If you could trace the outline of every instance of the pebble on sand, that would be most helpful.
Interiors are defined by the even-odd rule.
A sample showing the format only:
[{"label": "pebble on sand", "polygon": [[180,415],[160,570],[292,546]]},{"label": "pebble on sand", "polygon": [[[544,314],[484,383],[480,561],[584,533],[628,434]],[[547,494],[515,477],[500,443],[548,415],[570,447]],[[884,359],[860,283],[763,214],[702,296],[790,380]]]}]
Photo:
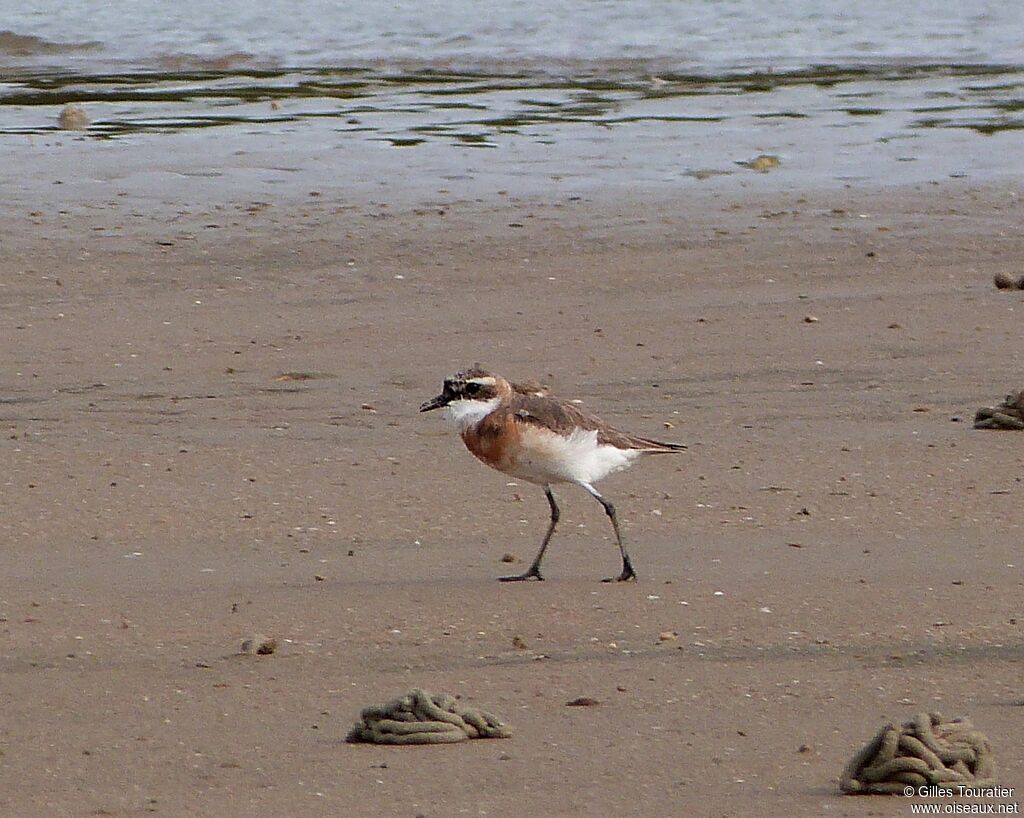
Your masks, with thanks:
[{"label": "pebble on sand", "polygon": [[83,130],[87,129],[90,123],[89,117],[85,110],[81,106],[73,104],[66,104],[58,116],[58,125],[63,130]]},{"label": "pebble on sand", "polygon": [[272,637],[268,637],[261,634],[257,634],[244,640],[241,645],[240,650],[241,654],[254,655],[269,655],[276,652],[278,645],[278,640]]},{"label": "pebble on sand", "polygon": [[1008,395],[1002,403],[997,406],[982,407],[976,412],[974,422],[974,429],[1024,430],[1024,389]]},{"label": "pebble on sand", "polygon": [[781,165],[781,161],[778,156],[766,154],[761,154],[748,161],[741,161],[737,163],[742,166],[761,173],[765,173]]},{"label": "pebble on sand", "polygon": [[1015,277],[1008,273],[1004,272],[997,272],[994,277],[994,283],[997,289],[1024,289],[1024,276]]}]

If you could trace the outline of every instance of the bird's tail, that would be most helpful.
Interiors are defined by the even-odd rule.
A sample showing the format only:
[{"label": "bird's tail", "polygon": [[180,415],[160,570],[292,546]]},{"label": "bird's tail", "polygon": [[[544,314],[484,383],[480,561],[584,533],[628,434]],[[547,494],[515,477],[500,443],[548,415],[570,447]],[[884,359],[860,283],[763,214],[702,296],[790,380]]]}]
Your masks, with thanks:
[{"label": "bird's tail", "polygon": [[659,441],[647,438],[638,438],[638,441],[645,445],[644,451],[652,453],[670,453],[687,450],[688,445],[680,443]]}]

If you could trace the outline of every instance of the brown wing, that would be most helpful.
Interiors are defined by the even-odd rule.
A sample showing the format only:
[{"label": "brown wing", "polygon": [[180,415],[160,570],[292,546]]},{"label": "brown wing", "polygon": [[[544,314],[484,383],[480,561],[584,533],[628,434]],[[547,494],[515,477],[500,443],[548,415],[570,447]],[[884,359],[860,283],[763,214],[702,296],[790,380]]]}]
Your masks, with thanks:
[{"label": "brown wing", "polygon": [[570,435],[575,429],[596,430],[599,444],[611,445],[623,449],[638,449],[654,452],[671,452],[687,448],[684,444],[666,443],[625,433],[610,426],[595,416],[569,403],[540,395],[515,392],[506,410],[522,421],[544,427],[563,435]]}]

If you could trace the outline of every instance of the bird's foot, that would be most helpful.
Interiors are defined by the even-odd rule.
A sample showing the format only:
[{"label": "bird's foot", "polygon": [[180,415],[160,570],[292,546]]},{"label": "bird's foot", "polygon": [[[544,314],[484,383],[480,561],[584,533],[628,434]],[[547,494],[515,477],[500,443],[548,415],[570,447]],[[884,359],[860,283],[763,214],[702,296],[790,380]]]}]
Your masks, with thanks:
[{"label": "bird's foot", "polygon": [[500,582],[513,582],[533,580],[544,581],[544,577],[540,573],[538,566],[531,566],[527,571],[521,574],[508,576],[503,576],[498,578]]},{"label": "bird's foot", "polygon": [[606,583],[617,582],[623,582],[633,580],[637,580],[637,576],[631,565],[627,563],[625,564],[621,573],[616,577],[612,577],[603,579],[602,582]]}]

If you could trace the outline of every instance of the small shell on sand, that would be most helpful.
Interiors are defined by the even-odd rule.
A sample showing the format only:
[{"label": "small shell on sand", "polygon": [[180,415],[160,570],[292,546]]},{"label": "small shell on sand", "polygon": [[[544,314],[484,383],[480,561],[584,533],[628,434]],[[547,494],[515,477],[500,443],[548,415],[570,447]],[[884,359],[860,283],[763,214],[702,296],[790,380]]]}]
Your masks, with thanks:
[{"label": "small shell on sand", "polygon": [[61,111],[58,117],[58,126],[64,130],[86,130],[90,123],[89,117],[85,110],[81,106],[73,104],[67,104]]}]

